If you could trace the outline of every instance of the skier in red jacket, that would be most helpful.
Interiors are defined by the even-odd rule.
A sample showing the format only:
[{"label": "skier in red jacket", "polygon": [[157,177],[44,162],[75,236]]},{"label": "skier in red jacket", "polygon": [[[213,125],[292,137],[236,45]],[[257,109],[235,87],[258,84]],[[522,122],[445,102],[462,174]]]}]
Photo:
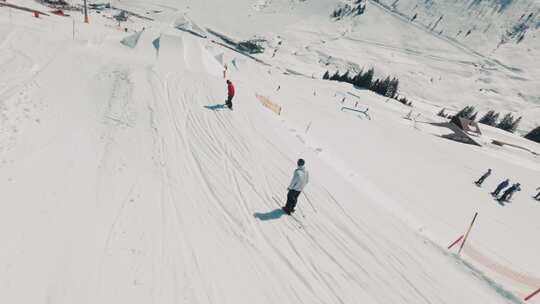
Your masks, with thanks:
[{"label": "skier in red jacket", "polygon": [[235,94],[235,90],[234,86],[230,80],[226,80],[227,84],[228,97],[226,103],[226,104],[232,111],[232,100]]}]

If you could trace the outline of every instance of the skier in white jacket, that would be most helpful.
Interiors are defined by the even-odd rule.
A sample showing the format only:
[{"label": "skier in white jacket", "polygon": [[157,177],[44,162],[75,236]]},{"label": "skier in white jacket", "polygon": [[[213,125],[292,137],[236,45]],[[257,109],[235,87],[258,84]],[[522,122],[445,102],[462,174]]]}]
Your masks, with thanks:
[{"label": "skier in white jacket", "polygon": [[282,208],[285,213],[289,215],[294,212],[295,206],[296,206],[298,197],[308,183],[309,181],[309,172],[304,168],[305,162],[302,158],[297,161],[298,166],[294,172],[292,180],[288,188],[287,202],[285,207]]}]

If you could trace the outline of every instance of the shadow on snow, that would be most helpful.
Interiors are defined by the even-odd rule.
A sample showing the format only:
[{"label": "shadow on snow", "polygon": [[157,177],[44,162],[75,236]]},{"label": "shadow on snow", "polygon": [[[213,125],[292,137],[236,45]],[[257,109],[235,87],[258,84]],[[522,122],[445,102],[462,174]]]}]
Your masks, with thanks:
[{"label": "shadow on snow", "polygon": [[284,215],[285,215],[285,212],[280,208],[264,213],[258,213],[260,212],[254,213],[254,217],[258,218],[259,220],[264,221],[274,220],[278,219]]},{"label": "shadow on snow", "polygon": [[227,109],[226,105],[224,104],[217,104],[213,105],[205,105],[204,107],[207,109],[217,111],[215,110],[220,110]]}]

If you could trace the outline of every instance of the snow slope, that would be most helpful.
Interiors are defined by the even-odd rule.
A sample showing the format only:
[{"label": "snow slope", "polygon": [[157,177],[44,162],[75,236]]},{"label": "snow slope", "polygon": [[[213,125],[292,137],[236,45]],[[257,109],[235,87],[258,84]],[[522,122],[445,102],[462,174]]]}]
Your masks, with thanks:
[{"label": "snow slope", "polygon": [[[379,3],[392,10],[413,19],[416,14],[415,21],[435,32],[440,33],[447,37],[458,41],[483,53],[488,53],[506,44],[523,44],[524,46],[519,52],[523,52],[528,47],[535,46],[534,42],[538,43],[538,30],[540,26],[540,6],[537,1],[523,0],[518,1],[513,0],[471,1],[461,0],[449,2],[443,1],[430,1],[402,0],[396,1],[380,0],[373,3]],[[525,37],[520,41],[518,40],[521,36]]]},{"label": "snow slope", "polygon": [[[173,27],[184,7],[171,9],[160,4],[164,18],[155,22],[133,21],[128,30],[145,28],[134,49],[120,43],[128,34],[115,29],[112,21],[92,14],[92,25],[76,24],[76,39],[72,39],[72,20],[60,17],[36,19],[27,13],[0,11],[0,97],[0,187],[4,198],[0,203],[0,239],[5,250],[0,251],[0,302],[13,303],[359,303],[517,303],[536,283],[538,246],[527,242],[539,229],[534,220],[539,208],[522,193],[516,194],[512,205],[501,208],[469,182],[488,166],[521,179],[528,192],[538,178],[538,158],[518,152],[490,147],[480,151],[433,136],[431,128],[414,127],[400,117],[409,110],[343,85],[283,73],[287,67],[305,71],[309,64],[277,57],[270,67]],[[474,210],[480,211],[481,225],[473,233],[468,251],[476,250],[482,258],[527,275],[525,284],[486,267],[469,253],[464,261],[442,249],[464,230]],[[295,160],[304,157],[313,178],[299,204],[296,221],[279,213]],[[227,74],[237,86],[234,112],[222,108],[226,86],[215,53],[221,53],[230,67]],[[371,109],[372,122],[340,111],[336,93],[348,96],[350,106],[357,100]],[[254,97],[257,92],[284,106],[281,118],[263,108]],[[142,2],[133,2],[131,9],[153,9]]]},{"label": "snow slope", "polygon": [[475,106],[480,116],[492,109],[505,113],[510,112],[516,116],[523,116],[520,132],[527,132],[537,125],[539,116],[539,93],[536,79],[540,79],[540,71],[537,64],[532,64],[538,56],[538,38],[531,38],[531,45],[506,44],[494,53],[481,53],[463,42],[450,39],[413,22],[393,11],[371,2],[364,15],[335,22],[308,19],[288,28],[285,32],[277,34],[281,43],[275,56],[270,52],[265,54],[268,61],[282,66],[287,65],[307,75],[319,78],[328,70],[332,73],[336,71],[343,73],[348,70],[357,71],[374,67],[377,77],[396,76],[400,81],[400,92],[418,106],[432,106],[432,113],[438,113],[442,107],[456,112],[467,105]]}]

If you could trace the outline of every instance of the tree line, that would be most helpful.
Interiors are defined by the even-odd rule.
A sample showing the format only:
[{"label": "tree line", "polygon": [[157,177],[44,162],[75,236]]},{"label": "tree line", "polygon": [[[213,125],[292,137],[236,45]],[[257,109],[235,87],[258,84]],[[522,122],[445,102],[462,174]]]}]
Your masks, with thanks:
[{"label": "tree line", "polygon": [[362,70],[356,74],[352,74],[349,70],[342,74],[337,70],[332,76],[327,70],[323,76],[323,80],[329,80],[349,83],[358,88],[370,90],[380,95],[394,99],[408,106],[412,106],[412,102],[405,97],[399,96],[398,92],[399,86],[399,80],[395,77],[388,76],[383,79],[374,79],[374,68],[371,68],[366,71]]},{"label": "tree line", "polygon": [[[480,123],[491,126],[513,133],[516,131],[523,117],[518,117],[516,118],[510,113],[505,114],[501,119],[500,117],[500,113],[493,110],[490,110],[481,117],[478,121]],[[466,106],[456,114],[454,116],[446,114],[443,108],[437,115],[446,118],[460,117],[474,121],[476,121],[478,113],[473,106]],[[540,125],[539,125],[524,136],[526,138],[533,141],[540,143]]]}]

